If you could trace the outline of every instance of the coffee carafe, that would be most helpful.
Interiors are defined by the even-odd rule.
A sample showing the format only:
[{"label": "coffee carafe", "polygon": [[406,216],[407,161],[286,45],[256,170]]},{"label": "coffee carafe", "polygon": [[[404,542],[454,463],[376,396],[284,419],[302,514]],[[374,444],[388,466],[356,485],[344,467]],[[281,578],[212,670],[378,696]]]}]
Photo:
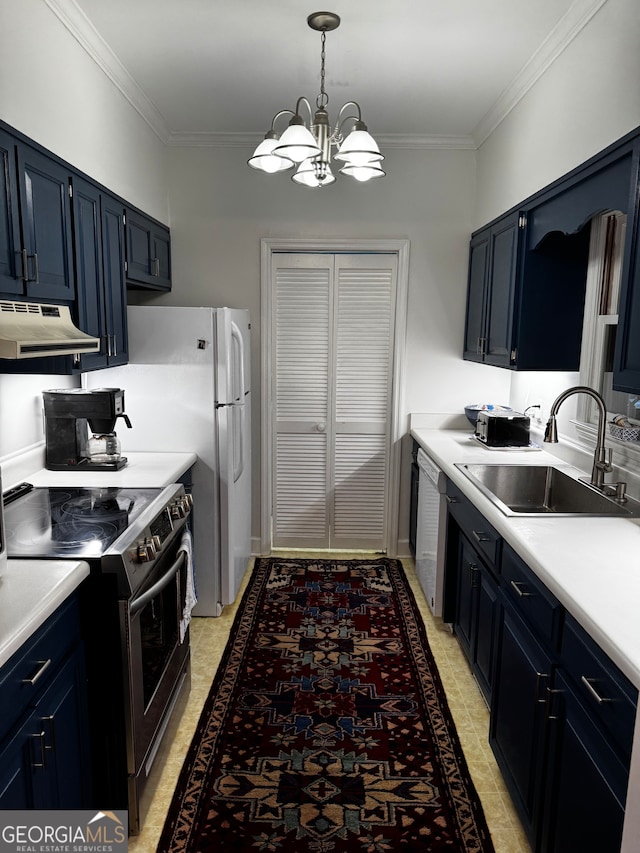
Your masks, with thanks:
[{"label": "coffee carafe", "polygon": [[115,425],[118,418],[122,418],[127,426],[132,426],[124,410],[124,390],[115,388],[99,388],[94,390],[75,389],[53,390],[43,392],[46,424],[46,467],[51,470],[81,470],[94,469],[117,470],[125,466],[128,460],[121,456],[120,442],[115,431]]}]

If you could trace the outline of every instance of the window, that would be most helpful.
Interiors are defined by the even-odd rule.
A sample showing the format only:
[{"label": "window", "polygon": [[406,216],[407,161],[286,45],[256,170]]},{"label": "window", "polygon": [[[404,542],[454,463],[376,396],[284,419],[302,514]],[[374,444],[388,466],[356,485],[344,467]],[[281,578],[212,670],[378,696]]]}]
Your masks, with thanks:
[{"label": "window", "polygon": [[[608,422],[616,416],[624,416],[633,424],[640,425],[640,397],[613,390],[613,364],[618,317],[618,305],[626,223],[626,215],[618,212],[607,212],[592,221],[584,315],[580,371],[580,382],[597,390],[605,401]],[[578,402],[576,430],[583,437],[593,442],[598,421],[596,402],[582,394]],[[634,447],[628,447],[629,442],[617,442],[620,446],[627,445],[627,449],[640,453],[640,443]],[[607,440],[613,440],[608,432]]]}]

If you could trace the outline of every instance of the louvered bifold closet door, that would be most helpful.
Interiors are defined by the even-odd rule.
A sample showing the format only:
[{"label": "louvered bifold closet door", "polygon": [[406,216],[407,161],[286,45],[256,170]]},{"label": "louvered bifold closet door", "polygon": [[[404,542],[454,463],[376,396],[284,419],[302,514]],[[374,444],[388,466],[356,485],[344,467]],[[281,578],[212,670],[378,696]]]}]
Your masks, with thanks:
[{"label": "louvered bifold closet door", "polygon": [[272,366],[275,445],[273,483],[273,520],[272,541],[273,547],[310,548],[330,548],[328,503],[329,477],[329,450],[328,443],[330,354],[333,278],[333,259],[330,255],[298,254],[275,254],[273,258],[272,280],[275,290]]},{"label": "louvered bifold closet door", "polygon": [[365,255],[336,255],[335,344],[335,401],[333,483],[331,517],[331,547],[340,549],[385,550],[389,467],[389,430],[392,387],[396,274],[396,257],[392,255]]}]

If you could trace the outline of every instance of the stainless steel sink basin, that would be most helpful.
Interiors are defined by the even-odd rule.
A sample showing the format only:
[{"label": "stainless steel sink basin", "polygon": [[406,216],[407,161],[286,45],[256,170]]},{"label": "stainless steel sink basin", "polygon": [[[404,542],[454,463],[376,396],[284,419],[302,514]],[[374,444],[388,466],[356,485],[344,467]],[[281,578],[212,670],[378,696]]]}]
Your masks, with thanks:
[{"label": "stainless steel sink basin", "polygon": [[497,508],[507,515],[520,516],[605,516],[640,517],[640,502],[630,499],[624,504],[617,503],[588,484],[572,476],[565,470],[552,466],[536,465],[482,464],[469,464],[459,463],[455,465],[464,473]]}]

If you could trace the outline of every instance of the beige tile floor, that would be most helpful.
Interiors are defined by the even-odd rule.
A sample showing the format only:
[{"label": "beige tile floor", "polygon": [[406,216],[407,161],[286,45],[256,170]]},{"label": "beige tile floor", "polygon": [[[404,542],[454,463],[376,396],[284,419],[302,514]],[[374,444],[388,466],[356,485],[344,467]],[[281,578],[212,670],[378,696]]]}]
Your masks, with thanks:
[{"label": "beige tile floor", "polygon": [[[531,853],[529,847],[488,743],[489,713],[456,639],[442,622],[433,618],[417,581],[412,560],[402,560],[425,623],[429,643],[436,661],[470,772],[482,803],[496,853]],[[156,853],[158,841],[178,776],[214,675],[225,647],[230,629],[249,574],[249,569],[235,605],[225,608],[221,617],[215,619],[195,618],[191,622],[192,666],[192,684],[188,702],[178,723],[176,732],[163,764],[158,768],[159,776],[155,793],[141,835],[129,838],[129,850],[133,853]]]}]

